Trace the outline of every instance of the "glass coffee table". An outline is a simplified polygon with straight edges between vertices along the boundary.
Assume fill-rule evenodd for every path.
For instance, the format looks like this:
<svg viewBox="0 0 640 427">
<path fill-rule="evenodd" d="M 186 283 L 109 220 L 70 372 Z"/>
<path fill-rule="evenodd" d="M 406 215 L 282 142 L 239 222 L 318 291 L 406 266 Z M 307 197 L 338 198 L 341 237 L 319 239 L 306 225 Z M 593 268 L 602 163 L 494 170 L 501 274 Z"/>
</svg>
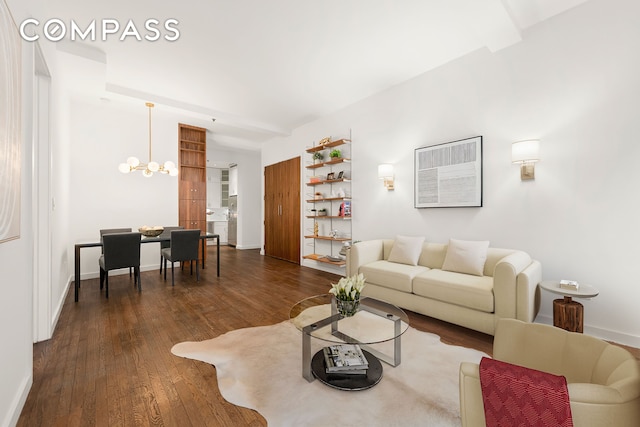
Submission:
<svg viewBox="0 0 640 427">
<path fill-rule="evenodd" d="M 392 366 L 398 366 L 401 361 L 401 336 L 409 328 L 409 319 L 405 312 L 395 305 L 367 297 L 361 298 L 359 308 L 356 314 L 350 317 L 343 317 L 337 310 L 334 296 L 330 294 L 323 294 L 304 299 L 295 304 L 290 311 L 290 319 L 302 333 L 302 376 L 310 382 L 317 378 L 322 382 L 332 387 L 345 390 L 360 390 L 369 388 L 378 383 L 382 376 L 382 361 Z M 339 375 L 326 373 L 322 349 L 311 356 L 311 337 L 330 344 L 359 344 L 369 363 L 369 368 L 366 375 Z"/>
</svg>

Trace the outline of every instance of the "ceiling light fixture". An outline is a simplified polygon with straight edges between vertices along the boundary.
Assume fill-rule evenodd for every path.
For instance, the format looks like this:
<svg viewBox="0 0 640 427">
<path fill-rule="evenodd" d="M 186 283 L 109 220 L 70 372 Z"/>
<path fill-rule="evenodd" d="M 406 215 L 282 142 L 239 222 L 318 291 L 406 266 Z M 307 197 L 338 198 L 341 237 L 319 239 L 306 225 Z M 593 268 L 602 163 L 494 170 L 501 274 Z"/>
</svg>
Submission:
<svg viewBox="0 0 640 427">
<path fill-rule="evenodd" d="M 178 170 L 174 162 L 168 161 L 161 165 L 159 163 L 152 161 L 152 149 L 151 126 L 151 110 L 155 104 L 147 102 L 145 105 L 149 108 L 149 163 L 141 163 L 137 157 L 128 157 L 126 163 L 121 163 L 118 168 L 121 173 L 127 173 L 138 170 L 142 171 L 143 177 L 151 177 L 155 171 L 173 176 L 178 176 Z"/>
</svg>

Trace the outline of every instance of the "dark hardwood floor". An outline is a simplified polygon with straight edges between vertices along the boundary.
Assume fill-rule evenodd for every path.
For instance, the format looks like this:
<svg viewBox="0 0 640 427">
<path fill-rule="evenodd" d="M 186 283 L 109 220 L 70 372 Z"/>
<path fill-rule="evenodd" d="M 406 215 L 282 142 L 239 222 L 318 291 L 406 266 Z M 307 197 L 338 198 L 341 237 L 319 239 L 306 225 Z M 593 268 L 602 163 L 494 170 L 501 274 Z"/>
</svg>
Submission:
<svg viewBox="0 0 640 427">
<path fill-rule="evenodd" d="M 299 299 L 326 292 L 338 276 L 260 255 L 257 250 L 237 250 L 222 246 L 221 251 L 221 277 L 216 277 L 214 246 L 209 248 L 206 269 L 202 270 L 199 283 L 186 269 L 182 273 L 176 265 L 176 285 L 172 289 L 170 277 L 164 282 L 157 270 L 142 273 L 142 293 L 137 292 L 127 274 L 111 277 L 109 301 L 100 290 L 98 279 L 82 280 L 79 303 L 74 303 L 72 289 L 68 294 L 53 339 L 34 345 L 34 376 L 33 385 L 17 426 L 265 426 L 265 419 L 254 411 L 229 404 L 219 394 L 214 366 L 174 356 L 169 349 L 178 342 L 205 340 L 235 329 L 277 323 L 288 319 L 289 308 Z M 418 329 L 439 334 L 446 343 L 474 348 L 491 354 L 493 337 L 409 312 L 411 325 Z"/>
</svg>

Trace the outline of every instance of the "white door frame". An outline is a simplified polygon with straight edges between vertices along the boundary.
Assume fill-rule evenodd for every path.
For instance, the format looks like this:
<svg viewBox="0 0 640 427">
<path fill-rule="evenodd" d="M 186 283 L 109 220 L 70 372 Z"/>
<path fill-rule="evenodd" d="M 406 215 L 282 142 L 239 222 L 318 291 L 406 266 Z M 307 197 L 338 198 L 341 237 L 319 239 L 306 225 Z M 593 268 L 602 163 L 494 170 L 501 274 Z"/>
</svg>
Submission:
<svg viewBox="0 0 640 427">
<path fill-rule="evenodd" d="M 33 341 L 37 342 L 52 338 L 52 270 L 51 266 L 52 254 L 51 219 L 52 206 L 51 185 L 52 157 L 50 139 L 50 99 L 51 77 L 43 54 L 38 43 L 34 42 L 33 108 L 32 173 L 32 192 L 33 258 Z"/>
</svg>

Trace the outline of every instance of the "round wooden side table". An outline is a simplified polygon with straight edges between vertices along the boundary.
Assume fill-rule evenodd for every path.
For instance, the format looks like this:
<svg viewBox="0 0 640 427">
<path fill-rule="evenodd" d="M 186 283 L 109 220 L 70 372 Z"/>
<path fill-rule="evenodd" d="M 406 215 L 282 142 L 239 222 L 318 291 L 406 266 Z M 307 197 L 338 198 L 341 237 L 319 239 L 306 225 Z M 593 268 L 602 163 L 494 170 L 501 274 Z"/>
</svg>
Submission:
<svg viewBox="0 0 640 427">
<path fill-rule="evenodd" d="M 563 295 L 564 299 L 555 299 L 553 302 L 553 318 L 554 326 L 573 332 L 583 333 L 583 306 L 580 302 L 573 301 L 572 297 L 581 298 L 592 298 L 598 295 L 600 291 L 589 285 L 580 284 L 578 290 L 565 289 L 560 287 L 560 282 L 556 280 L 547 280 L 541 282 L 540 286 L 547 291 L 557 294 Z"/>
</svg>

